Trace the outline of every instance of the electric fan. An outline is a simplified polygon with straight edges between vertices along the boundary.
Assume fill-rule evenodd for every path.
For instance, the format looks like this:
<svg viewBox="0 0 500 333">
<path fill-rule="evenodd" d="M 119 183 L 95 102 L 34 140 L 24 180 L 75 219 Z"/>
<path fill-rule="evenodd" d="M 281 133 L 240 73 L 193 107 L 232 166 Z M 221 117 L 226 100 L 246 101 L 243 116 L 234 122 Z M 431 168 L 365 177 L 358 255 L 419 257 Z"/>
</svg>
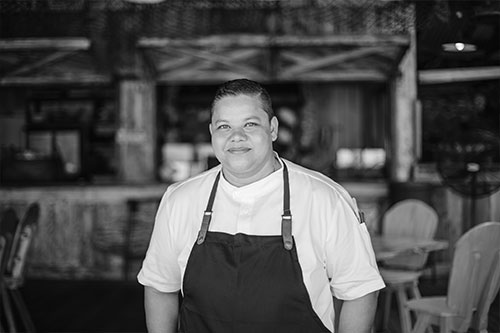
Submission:
<svg viewBox="0 0 500 333">
<path fill-rule="evenodd" d="M 500 140 L 499 136 L 489 131 L 481 129 L 464 131 L 460 136 L 439 143 L 437 147 L 437 168 L 444 184 L 461 195 L 470 198 L 470 222 L 473 223 L 475 216 L 476 199 L 488 196 L 496 191 L 500 188 Z"/>
</svg>

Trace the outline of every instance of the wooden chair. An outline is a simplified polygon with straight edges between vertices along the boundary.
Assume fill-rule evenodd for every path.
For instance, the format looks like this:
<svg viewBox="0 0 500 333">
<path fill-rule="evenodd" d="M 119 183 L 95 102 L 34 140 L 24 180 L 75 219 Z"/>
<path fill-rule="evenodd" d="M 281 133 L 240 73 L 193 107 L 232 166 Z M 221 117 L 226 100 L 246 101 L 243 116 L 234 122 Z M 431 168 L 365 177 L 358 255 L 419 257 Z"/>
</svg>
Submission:
<svg viewBox="0 0 500 333">
<path fill-rule="evenodd" d="M 0 263 L 0 291 L 2 311 L 1 312 L 1 319 L 6 321 L 5 323 L 8 328 L 7 332 L 13 332 L 17 331 L 13 309 L 11 303 L 8 289 L 6 284 L 5 273 L 7 270 L 7 265 L 12 249 L 13 240 L 15 236 L 17 227 L 20 222 L 14 209 L 8 208 L 3 212 L 0 224 L 0 235 L 4 240 L 4 246 Z M 2 329 L 4 323 L 2 321 Z"/>
<path fill-rule="evenodd" d="M 417 313 L 417 321 L 412 331 L 414 333 L 423 332 L 433 324 L 440 326 L 440 333 L 467 332 L 469 328 L 473 328 L 480 332 L 487 332 L 488 311 L 490 306 L 499 290 L 500 284 L 500 222 L 485 222 L 471 229 L 460 238 L 456 244 L 449 281 L 447 296 L 425 297 L 408 301 L 406 305 L 409 309 Z"/>
<path fill-rule="evenodd" d="M 4 254 L 6 247 L 6 240 L 4 236 L 0 234 L 0 266 L 3 265 Z M 3 324 L 1 320 L 3 316 L 4 312 L 4 311 L 2 311 L 0 315 L 0 332 L 6 332 L 6 331 Z M 3 285 L 3 281 L 4 280 L 0 281 L 0 291 L 2 299 L 3 301 L 4 289 Z M 3 303 L 1 308 L 2 310 L 4 309 Z"/>
<path fill-rule="evenodd" d="M 386 260 L 382 263 L 383 267 L 379 270 L 386 284 L 384 291 L 385 297 L 384 302 L 383 323 L 384 331 L 387 327 L 389 322 L 392 298 L 393 294 L 395 294 L 398 306 L 402 332 L 409 333 L 411 329 L 411 315 L 409 310 L 404 306 L 409 299 L 416 298 L 420 298 L 421 296 L 418 286 L 418 281 L 421 274 L 421 270 L 426 264 L 428 253 L 423 252 L 402 255 Z M 433 208 L 420 200 L 412 199 L 408 199 L 394 204 L 384 215 L 383 220 L 383 233 L 389 236 L 400 237 L 412 237 L 424 239 L 433 239 L 437 228 L 438 218 L 437 214 Z"/>
<path fill-rule="evenodd" d="M 2 281 L 1 285 L 2 293 L 2 301 L 6 314 L 9 330 L 9 332 L 17 332 L 16 320 L 11 303 L 13 301 L 18 315 L 26 332 L 36 332 L 28 310 L 25 304 L 19 289 L 24 283 L 24 269 L 28 252 L 39 217 L 39 204 L 33 203 L 28 208 L 21 221 L 15 220 L 12 214 L 2 221 L 2 225 L 0 228 L 0 234 L 6 238 L 6 249 L 3 256 L 2 275 Z M 3 224 L 6 219 L 7 225 Z M 14 212 L 9 209 L 8 211 Z"/>
</svg>

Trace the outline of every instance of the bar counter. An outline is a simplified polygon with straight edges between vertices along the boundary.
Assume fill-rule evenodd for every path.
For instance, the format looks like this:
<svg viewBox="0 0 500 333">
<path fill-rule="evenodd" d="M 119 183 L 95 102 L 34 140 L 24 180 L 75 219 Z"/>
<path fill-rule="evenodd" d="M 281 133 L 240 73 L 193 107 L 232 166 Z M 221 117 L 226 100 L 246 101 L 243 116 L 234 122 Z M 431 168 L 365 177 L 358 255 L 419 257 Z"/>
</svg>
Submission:
<svg viewBox="0 0 500 333">
<path fill-rule="evenodd" d="M 0 211 L 12 206 L 21 219 L 29 203 L 38 202 L 41 208 L 38 226 L 27 260 L 26 275 L 32 278 L 77 279 L 122 279 L 126 277 L 133 279 L 141 264 L 141 254 L 145 253 L 149 240 L 157 205 L 168 184 L 164 183 L 157 183 L 146 185 L 94 185 L 4 186 L 0 188 Z M 383 183 L 353 183 L 343 184 L 352 196 L 356 197 L 359 206 L 365 213 L 371 229 L 378 230 L 378 218 L 382 209 L 382 204 L 387 195 L 387 185 Z M 126 245 L 135 249 L 134 253 L 139 254 L 133 261 L 126 261 Z"/>
<path fill-rule="evenodd" d="M 27 276 L 35 278 L 84 279 L 117 279 L 123 277 L 124 249 L 130 225 L 130 200 L 143 200 L 144 204 L 140 209 L 141 227 L 144 232 L 142 250 L 147 246 L 149 233 L 153 223 L 156 205 L 169 184 L 152 184 L 148 185 L 81 185 L 4 187 L 0 188 L 0 211 L 12 206 L 20 219 L 30 203 L 38 202 L 41 208 L 38 226 L 28 257 L 26 271 Z"/>
</svg>

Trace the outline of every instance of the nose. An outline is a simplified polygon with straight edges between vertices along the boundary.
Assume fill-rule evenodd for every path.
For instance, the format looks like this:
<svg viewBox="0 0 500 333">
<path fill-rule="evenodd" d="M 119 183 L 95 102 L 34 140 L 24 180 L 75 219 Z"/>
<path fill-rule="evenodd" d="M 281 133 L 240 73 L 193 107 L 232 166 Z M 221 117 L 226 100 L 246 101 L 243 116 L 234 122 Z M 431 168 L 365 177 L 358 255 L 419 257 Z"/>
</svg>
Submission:
<svg viewBox="0 0 500 333">
<path fill-rule="evenodd" d="M 246 134 L 242 128 L 236 128 L 232 131 L 231 136 L 231 141 L 239 141 L 246 140 Z"/>
</svg>

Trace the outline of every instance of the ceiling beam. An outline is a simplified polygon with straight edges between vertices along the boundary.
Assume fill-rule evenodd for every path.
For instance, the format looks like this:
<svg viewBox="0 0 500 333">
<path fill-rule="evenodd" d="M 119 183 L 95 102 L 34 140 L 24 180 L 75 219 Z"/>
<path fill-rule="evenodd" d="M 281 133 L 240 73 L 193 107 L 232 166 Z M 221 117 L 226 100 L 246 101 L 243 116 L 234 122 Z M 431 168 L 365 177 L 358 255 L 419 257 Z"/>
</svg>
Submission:
<svg viewBox="0 0 500 333">
<path fill-rule="evenodd" d="M 239 72 L 245 73 L 250 76 L 261 76 L 262 74 L 259 70 L 250 66 L 244 65 L 237 61 L 239 59 L 234 59 L 229 56 L 222 54 L 217 54 L 207 51 L 203 50 L 199 50 L 187 48 L 176 48 L 169 51 L 186 57 L 195 58 L 203 61 L 207 61 L 213 64 L 225 66 L 225 67 L 234 69 L 234 71 Z"/>
<path fill-rule="evenodd" d="M 323 71 L 323 70 L 305 73 L 292 77 L 278 77 L 281 81 L 318 82 L 385 82 L 389 79 L 387 74 L 381 72 L 376 70 L 360 69 L 354 70 L 341 70 Z"/>
<path fill-rule="evenodd" d="M 35 70 L 42 67 L 46 65 L 58 61 L 75 53 L 71 52 L 65 51 L 63 52 L 56 52 L 45 56 L 38 60 L 28 64 L 24 64 L 21 66 L 5 74 L 6 77 L 20 75 L 27 72 Z"/>
<path fill-rule="evenodd" d="M 385 45 L 402 46 L 408 47 L 410 44 L 410 37 L 405 35 L 385 35 L 381 36 L 371 35 L 353 35 L 313 36 L 275 36 L 253 35 L 226 35 L 222 36 L 216 35 L 207 37 L 194 39 L 145 38 L 140 38 L 138 42 L 138 47 L 149 48 L 180 47 L 205 47 L 209 48 L 220 47 L 232 48 L 233 47 L 308 47 L 359 46 L 381 46 Z"/>
<path fill-rule="evenodd" d="M 500 66 L 493 66 L 491 67 L 479 67 L 457 68 L 446 69 L 424 70 L 418 71 L 418 76 L 419 84 L 427 85 L 460 82 L 490 80 L 500 79 Z"/>
<path fill-rule="evenodd" d="M 368 47 L 362 48 L 341 52 L 327 56 L 319 57 L 314 58 L 316 59 L 305 59 L 294 65 L 284 69 L 281 75 L 282 78 L 289 77 L 320 69 L 325 67 L 335 65 L 347 61 L 362 57 L 369 55 L 373 53 L 382 53 L 385 49 L 382 47 Z M 286 52 L 282 55 L 285 56 Z"/>
<path fill-rule="evenodd" d="M 25 51 L 36 50 L 55 49 L 60 51 L 71 50 L 86 50 L 90 48 L 90 40 L 86 38 L 18 38 L 16 39 L 0 39 L 0 52 L 5 51 Z"/>
<path fill-rule="evenodd" d="M 112 80 L 109 76 L 96 74 L 79 74 L 71 74 L 59 75 L 45 76 L 35 77 L 37 76 L 23 77 L 0 77 L 0 86 L 18 86 L 16 85 L 27 86 L 45 85 L 56 84 L 106 84 L 106 85 L 110 84 Z"/>
</svg>

